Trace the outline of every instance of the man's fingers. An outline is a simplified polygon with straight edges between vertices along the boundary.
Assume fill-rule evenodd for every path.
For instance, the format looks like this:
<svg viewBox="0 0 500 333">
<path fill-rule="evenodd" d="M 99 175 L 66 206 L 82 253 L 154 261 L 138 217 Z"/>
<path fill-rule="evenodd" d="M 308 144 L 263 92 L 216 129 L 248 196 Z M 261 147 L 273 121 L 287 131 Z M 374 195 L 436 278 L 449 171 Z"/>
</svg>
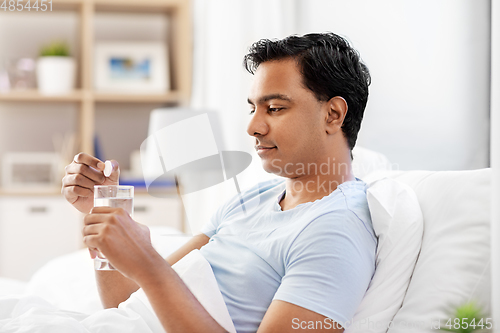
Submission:
<svg viewBox="0 0 500 333">
<path fill-rule="evenodd" d="M 93 196 L 93 192 L 89 189 L 78 186 L 65 186 L 62 191 L 64 196 L 69 199 L 72 198 L 78 199 L 76 198 L 80 197 L 91 197 Z"/>
<path fill-rule="evenodd" d="M 99 242 L 99 237 L 95 235 L 90 235 L 83 237 L 83 242 L 90 248 L 98 248 Z"/>
<path fill-rule="evenodd" d="M 66 174 L 81 174 L 89 179 L 95 183 L 90 186 L 103 184 L 110 185 L 117 185 L 119 181 L 119 177 L 120 173 L 118 161 L 114 160 L 110 160 L 112 168 L 109 177 L 105 177 L 104 173 L 105 167 L 105 163 L 94 157 L 85 153 L 76 154 L 72 163 L 66 167 Z M 80 186 L 85 187 L 84 183 L 75 183 Z"/>
<path fill-rule="evenodd" d="M 104 206 L 105 207 L 93 207 L 88 215 L 84 216 L 84 224 L 89 224 L 102 223 L 107 220 L 112 221 L 117 214 L 129 214 L 121 208 L 112 207 L 108 207 Z"/>
<path fill-rule="evenodd" d="M 63 187 L 72 186 L 77 186 L 89 189 L 89 190 L 93 191 L 94 186 L 95 182 L 85 176 L 81 174 L 67 174 L 63 179 Z"/>
<path fill-rule="evenodd" d="M 108 218 L 107 214 L 94 214 L 93 213 L 86 215 L 84 218 L 84 224 L 87 225 L 97 224 L 101 224 Z"/>
<path fill-rule="evenodd" d="M 104 183 L 105 179 L 103 172 L 95 169 L 85 164 L 75 163 L 77 162 L 73 162 L 67 166 L 65 170 L 67 174 L 80 174 L 86 177 L 95 183 L 94 185 L 98 185 Z"/>
<path fill-rule="evenodd" d="M 106 214 L 118 212 L 119 211 L 124 209 L 121 208 L 105 206 L 101 206 L 103 207 L 93 207 L 90 212 L 90 214 Z"/>
<path fill-rule="evenodd" d="M 104 168 L 104 163 L 98 159 L 97 158 L 85 153 L 82 152 L 76 155 L 75 154 L 73 161 L 76 163 L 80 164 L 84 164 L 98 170 L 102 171 Z M 102 170 L 100 167 L 101 165 L 97 166 L 100 162 L 102 165 Z"/>
<path fill-rule="evenodd" d="M 102 227 L 102 224 L 88 224 L 90 225 L 85 225 L 82 230 L 82 234 L 83 236 L 96 235 L 98 234 Z"/>
</svg>

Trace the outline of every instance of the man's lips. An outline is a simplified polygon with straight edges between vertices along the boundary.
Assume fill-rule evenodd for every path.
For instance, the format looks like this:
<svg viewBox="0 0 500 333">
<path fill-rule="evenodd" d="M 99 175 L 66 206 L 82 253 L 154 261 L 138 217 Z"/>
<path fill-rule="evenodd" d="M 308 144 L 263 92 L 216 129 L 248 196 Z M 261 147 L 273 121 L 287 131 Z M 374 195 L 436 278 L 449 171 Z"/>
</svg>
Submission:
<svg viewBox="0 0 500 333">
<path fill-rule="evenodd" d="M 262 146 L 260 145 L 255 147 L 256 150 L 258 155 L 261 157 L 265 156 L 267 153 L 272 151 L 276 148 L 278 147 L 274 146 Z"/>
<path fill-rule="evenodd" d="M 275 146 L 266 146 L 258 145 L 260 146 L 255 146 L 255 148 L 257 151 L 261 150 L 272 149 L 277 147 Z"/>
</svg>

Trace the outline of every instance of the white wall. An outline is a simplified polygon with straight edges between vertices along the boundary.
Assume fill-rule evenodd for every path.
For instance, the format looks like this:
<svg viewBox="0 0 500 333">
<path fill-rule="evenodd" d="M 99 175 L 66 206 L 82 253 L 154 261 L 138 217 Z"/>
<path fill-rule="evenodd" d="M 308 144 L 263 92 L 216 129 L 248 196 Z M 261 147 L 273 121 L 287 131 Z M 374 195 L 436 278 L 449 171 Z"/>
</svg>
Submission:
<svg viewBox="0 0 500 333">
<path fill-rule="evenodd" d="M 491 281 L 500 281 L 500 245 L 498 241 L 500 238 L 500 207 L 497 202 L 500 202 L 500 0 L 492 0 L 492 33 L 491 72 L 491 165 L 492 169 L 491 191 L 491 272 Z M 500 333 L 500 328 L 497 324 L 500 323 L 500 287 L 498 283 L 493 283 L 491 293 L 491 317 L 496 324 L 494 333 Z"/>
<path fill-rule="evenodd" d="M 248 150 L 251 142 L 245 132 L 247 122 L 245 101 L 251 76 L 241 69 L 241 59 L 251 43 L 260 38 L 281 38 L 290 34 L 330 31 L 346 36 L 360 52 L 372 75 L 369 100 L 357 145 L 382 152 L 401 169 L 453 170 L 483 168 L 489 166 L 489 0 L 425 0 L 421 1 L 381 0 L 311 0 L 267 1 L 253 0 L 251 6 L 241 1 L 213 0 L 194 2 L 198 13 L 195 19 L 195 65 L 193 99 L 195 107 L 207 108 L 222 111 L 229 127 L 226 134 L 231 149 Z"/>
<path fill-rule="evenodd" d="M 359 51 L 372 74 L 372 81 L 369 100 L 358 141 L 359 145 L 382 152 L 394 163 L 398 163 L 401 169 L 455 170 L 488 167 L 489 149 L 489 0 L 425 0 L 417 1 L 383 0 L 374 1 L 366 0 L 298 0 L 298 33 L 329 31 L 346 36 Z"/>
<path fill-rule="evenodd" d="M 373 80 L 369 101 L 358 144 L 382 152 L 403 169 L 470 169 L 488 166 L 489 68 L 489 0 L 431 0 L 417 1 L 381 0 L 358 0 L 348 1 L 334 0 L 252 1 L 250 8 L 247 2 L 211 0 L 193 2 L 198 6 L 204 6 L 201 17 L 208 22 L 200 22 L 199 15 L 194 23 L 204 25 L 203 36 L 195 41 L 195 48 L 206 48 L 205 44 L 216 44 L 219 52 L 195 55 L 210 57 L 209 61 L 195 63 L 195 72 L 204 71 L 206 78 L 195 73 L 194 92 L 195 106 L 219 109 L 227 114 L 230 136 L 235 137 L 238 130 L 245 137 L 238 140 L 227 140 L 231 149 L 252 146 L 246 136 L 246 92 L 251 76 L 241 68 L 241 59 L 250 43 L 260 38 L 280 38 L 292 33 L 331 31 L 347 36 L 360 52 L 371 71 Z M 38 106 L 32 103 L 19 104 L 0 103 L 0 132 L 3 138 L 0 144 L 0 154 L 7 150 L 52 150 L 50 133 L 77 131 L 76 105 L 64 104 L 47 105 L 61 116 L 42 118 L 34 113 Z M 77 52 L 78 16 L 72 12 L 55 12 L 36 15 L 20 13 L 0 13 L 0 57 L 36 56 L 41 43 L 57 38 L 67 38 Z M 162 15 L 146 15 L 132 14 L 122 15 L 98 14 L 95 23 L 97 40 L 164 40 L 168 24 Z M 128 164 L 128 149 L 121 151 L 118 144 L 102 140 L 105 153 L 123 160 L 124 165 Z M 144 136 L 147 122 L 145 109 L 158 105 L 142 105 L 138 115 L 127 117 L 132 125 L 139 120 L 139 132 Z M 34 124 L 44 128 L 46 134 L 42 139 L 39 133 L 27 130 L 24 144 L 14 139 L 24 128 L 10 125 L 13 121 L 17 124 L 24 123 L 28 130 Z M 105 105 L 98 105 L 98 121 L 113 116 L 107 110 L 119 110 L 121 106 Z M 137 148 L 137 137 L 129 141 L 126 136 L 120 144 L 133 146 L 130 150 Z M 212 76 L 221 76 L 217 81 L 217 87 L 206 87 L 214 82 Z M 130 105 L 122 112 L 130 114 L 134 112 L 134 106 Z M 245 115 L 234 117 L 235 109 Z M 97 124 L 98 131 L 102 133 L 104 126 Z M 25 111 L 16 113 L 18 104 Z M 236 146 L 232 142 L 246 142 Z M 207 68 L 196 67 L 201 63 Z"/>
<path fill-rule="evenodd" d="M 195 40 L 193 107 L 221 111 L 227 150 L 241 150 L 251 152 L 254 159 L 251 167 L 237 176 L 241 190 L 269 177 L 261 168 L 259 158 L 252 149 L 255 141 L 245 133 L 249 119 L 246 98 L 252 77 L 241 66 L 242 59 L 251 44 L 261 38 L 282 38 L 291 34 L 330 31 L 347 36 L 360 52 L 371 71 L 373 80 L 367 109 L 357 144 L 383 153 L 401 169 L 451 170 L 480 168 L 488 166 L 489 88 L 489 0 L 431 0 L 417 1 L 385 0 L 259 0 L 245 1 L 223 0 L 194 0 Z M 196 216 L 189 216 L 190 223 L 201 224 L 208 219 L 219 205 L 236 192 L 234 185 L 228 183 L 202 191 L 184 201 L 187 210 L 191 209 Z"/>
</svg>

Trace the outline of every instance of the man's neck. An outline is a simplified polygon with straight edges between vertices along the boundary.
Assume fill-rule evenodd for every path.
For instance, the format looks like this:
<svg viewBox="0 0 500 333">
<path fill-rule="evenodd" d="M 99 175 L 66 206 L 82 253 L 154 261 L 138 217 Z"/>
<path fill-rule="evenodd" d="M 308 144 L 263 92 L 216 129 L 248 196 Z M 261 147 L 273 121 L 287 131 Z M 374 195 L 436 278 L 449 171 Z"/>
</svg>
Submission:
<svg viewBox="0 0 500 333">
<path fill-rule="evenodd" d="M 316 171 L 294 178 L 287 179 L 286 184 L 286 190 L 285 195 L 279 203 L 283 211 L 291 209 L 302 203 L 311 202 L 323 198 L 331 193 L 341 184 L 345 182 L 355 180 L 352 170 L 350 156 L 348 159 L 339 161 L 331 158 L 319 165 L 316 170 L 308 170 L 311 171 Z"/>
</svg>

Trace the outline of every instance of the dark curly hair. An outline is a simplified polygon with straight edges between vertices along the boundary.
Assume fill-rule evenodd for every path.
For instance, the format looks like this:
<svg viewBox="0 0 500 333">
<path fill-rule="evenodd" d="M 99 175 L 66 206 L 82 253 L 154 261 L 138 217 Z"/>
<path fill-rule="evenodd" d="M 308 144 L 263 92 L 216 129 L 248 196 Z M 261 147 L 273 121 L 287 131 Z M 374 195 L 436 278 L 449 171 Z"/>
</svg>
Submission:
<svg viewBox="0 0 500 333">
<path fill-rule="evenodd" d="M 254 74 L 260 64 L 268 61 L 292 58 L 296 60 L 301 70 L 305 87 L 312 91 L 319 101 L 327 101 L 336 96 L 344 97 L 348 105 L 348 110 L 341 129 L 347 139 L 351 151 L 355 145 L 368 98 L 368 86 L 372 83 L 368 68 L 363 64 L 357 51 L 351 47 L 346 39 L 333 33 L 328 33 L 313 33 L 302 36 L 293 35 L 280 40 L 263 39 L 256 42 L 251 46 L 248 53 L 244 58 L 243 65 L 249 73 Z"/>
</svg>

